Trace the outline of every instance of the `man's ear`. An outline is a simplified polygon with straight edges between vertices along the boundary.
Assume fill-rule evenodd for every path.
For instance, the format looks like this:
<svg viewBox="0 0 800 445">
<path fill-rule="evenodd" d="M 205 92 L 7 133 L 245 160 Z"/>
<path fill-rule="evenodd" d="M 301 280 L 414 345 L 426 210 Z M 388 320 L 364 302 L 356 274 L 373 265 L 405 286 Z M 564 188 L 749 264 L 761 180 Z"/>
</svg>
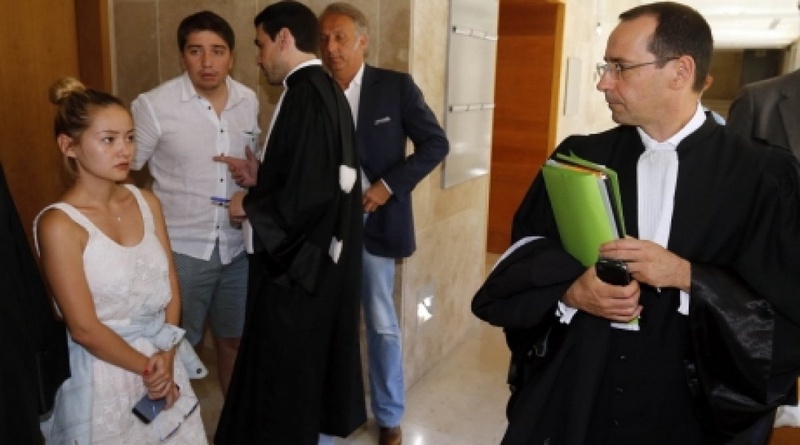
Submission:
<svg viewBox="0 0 800 445">
<path fill-rule="evenodd" d="M 294 39 L 292 34 L 288 28 L 281 28 L 276 35 L 276 39 L 280 49 L 284 50 L 294 46 Z"/>
<path fill-rule="evenodd" d="M 74 139 L 67 135 L 62 133 L 57 136 L 56 141 L 60 151 L 61 151 L 64 156 L 69 157 L 75 158 L 76 156 L 74 149 Z"/>
<path fill-rule="evenodd" d="M 675 65 L 675 70 L 674 85 L 679 88 L 685 87 L 687 83 L 690 88 L 692 88 L 694 83 L 694 77 L 696 66 L 693 58 L 689 56 L 682 56 L 674 61 Z"/>
<path fill-rule="evenodd" d="M 360 34 L 358 37 L 358 43 L 361 48 L 365 51 L 367 50 L 369 43 L 369 39 L 368 35 L 364 34 Z"/>
<path fill-rule="evenodd" d="M 178 57 L 179 65 L 181 68 L 182 72 L 188 70 L 184 61 L 184 54 L 183 50 L 180 50 L 178 54 Z"/>
</svg>

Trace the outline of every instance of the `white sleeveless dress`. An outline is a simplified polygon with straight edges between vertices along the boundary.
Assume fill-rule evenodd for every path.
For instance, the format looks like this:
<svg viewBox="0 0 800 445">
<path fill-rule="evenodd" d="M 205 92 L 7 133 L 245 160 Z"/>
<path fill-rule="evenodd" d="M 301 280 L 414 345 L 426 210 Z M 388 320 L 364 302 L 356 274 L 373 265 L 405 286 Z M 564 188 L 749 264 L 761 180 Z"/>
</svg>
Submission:
<svg viewBox="0 0 800 445">
<path fill-rule="evenodd" d="M 171 296 L 166 254 L 156 235 L 152 213 L 138 188 L 128 185 L 138 204 L 144 223 L 144 236 L 138 245 L 128 247 L 120 245 L 108 237 L 74 207 L 65 203 L 56 203 L 44 209 L 41 214 L 53 208 L 61 210 L 87 231 L 89 236 L 83 255 L 84 267 L 98 317 L 101 322 L 115 330 L 123 330 L 142 318 L 152 318 L 166 307 Z M 177 356 L 175 360 L 174 379 L 180 388 L 181 396 L 171 409 L 162 411 L 150 424 L 145 424 L 132 413 L 132 408 L 146 392 L 140 376 L 89 355 L 91 362 L 91 444 L 98 444 L 208 444 L 201 418 L 196 398 L 183 365 Z M 133 348 L 149 356 L 157 350 L 148 337 L 140 336 L 127 341 Z M 63 391 L 63 385 L 56 398 L 55 416 L 58 410 L 72 409 L 81 401 L 69 399 L 71 393 Z M 73 357 L 86 350 L 70 340 L 70 356 L 73 375 L 70 380 L 76 378 Z M 51 426 L 46 422 L 41 426 L 48 443 L 57 443 L 64 438 L 50 440 Z"/>
</svg>

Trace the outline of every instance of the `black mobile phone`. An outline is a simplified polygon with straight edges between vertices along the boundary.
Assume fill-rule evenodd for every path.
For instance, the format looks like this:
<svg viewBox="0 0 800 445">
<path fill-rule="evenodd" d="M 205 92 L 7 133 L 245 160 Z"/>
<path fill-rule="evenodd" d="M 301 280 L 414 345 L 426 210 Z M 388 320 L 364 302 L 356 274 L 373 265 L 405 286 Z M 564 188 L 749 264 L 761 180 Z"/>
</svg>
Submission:
<svg viewBox="0 0 800 445">
<path fill-rule="evenodd" d="M 133 414 L 146 424 L 148 424 L 162 411 L 166 404 L 166 398 L 154 399 L 150 399 L 146 393 L 132 409 Z"/>
<path fill-rule="evenodd" d="M 599 258 L 595 265 L 597 277 L 605 282 L 614 285 L 628 285 L 631 281 L 631 277 L 627 265 L 624 261 L 606 258 Z"/>
</svg>

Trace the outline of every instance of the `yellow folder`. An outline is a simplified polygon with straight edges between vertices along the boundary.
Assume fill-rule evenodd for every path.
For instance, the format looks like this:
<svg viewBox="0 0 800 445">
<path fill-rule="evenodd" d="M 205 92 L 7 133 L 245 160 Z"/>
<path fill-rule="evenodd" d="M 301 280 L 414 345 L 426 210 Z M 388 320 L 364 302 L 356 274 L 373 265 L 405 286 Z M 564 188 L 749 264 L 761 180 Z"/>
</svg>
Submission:
<svg viewBox="0 0 800 445">
<path fill-rule="evenodd" d="M 605 242 L 626 236 L 618 184 L 616 173 L 612 170 L 577 157 L 573 154 L 568 155 L 558 154 L 555 159 L 549 160 L 543 168 L 542 172 L 563 246 L 572 255 L 588 268 L 597 261 L 599 246 Z"/>
</svg>

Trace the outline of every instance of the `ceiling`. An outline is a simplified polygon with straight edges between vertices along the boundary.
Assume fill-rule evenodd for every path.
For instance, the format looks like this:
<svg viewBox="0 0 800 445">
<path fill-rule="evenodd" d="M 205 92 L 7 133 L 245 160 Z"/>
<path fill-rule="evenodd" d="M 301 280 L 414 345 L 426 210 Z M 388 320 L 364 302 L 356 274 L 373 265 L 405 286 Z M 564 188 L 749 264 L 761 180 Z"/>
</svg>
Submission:
<svg viewBox="0 0 800 445">
<path fill-rule="evenodd" d="M 800 38 L 800 10 L 798 10 L 798 0 L 676 0 L 693 7 L 703 14 L 711 26 L 716 48 L 721 49 L 781 48 L 786 47 Z M 651 3 L 651 1 L 639 0 L 643 3 Z"/>
</svg>

